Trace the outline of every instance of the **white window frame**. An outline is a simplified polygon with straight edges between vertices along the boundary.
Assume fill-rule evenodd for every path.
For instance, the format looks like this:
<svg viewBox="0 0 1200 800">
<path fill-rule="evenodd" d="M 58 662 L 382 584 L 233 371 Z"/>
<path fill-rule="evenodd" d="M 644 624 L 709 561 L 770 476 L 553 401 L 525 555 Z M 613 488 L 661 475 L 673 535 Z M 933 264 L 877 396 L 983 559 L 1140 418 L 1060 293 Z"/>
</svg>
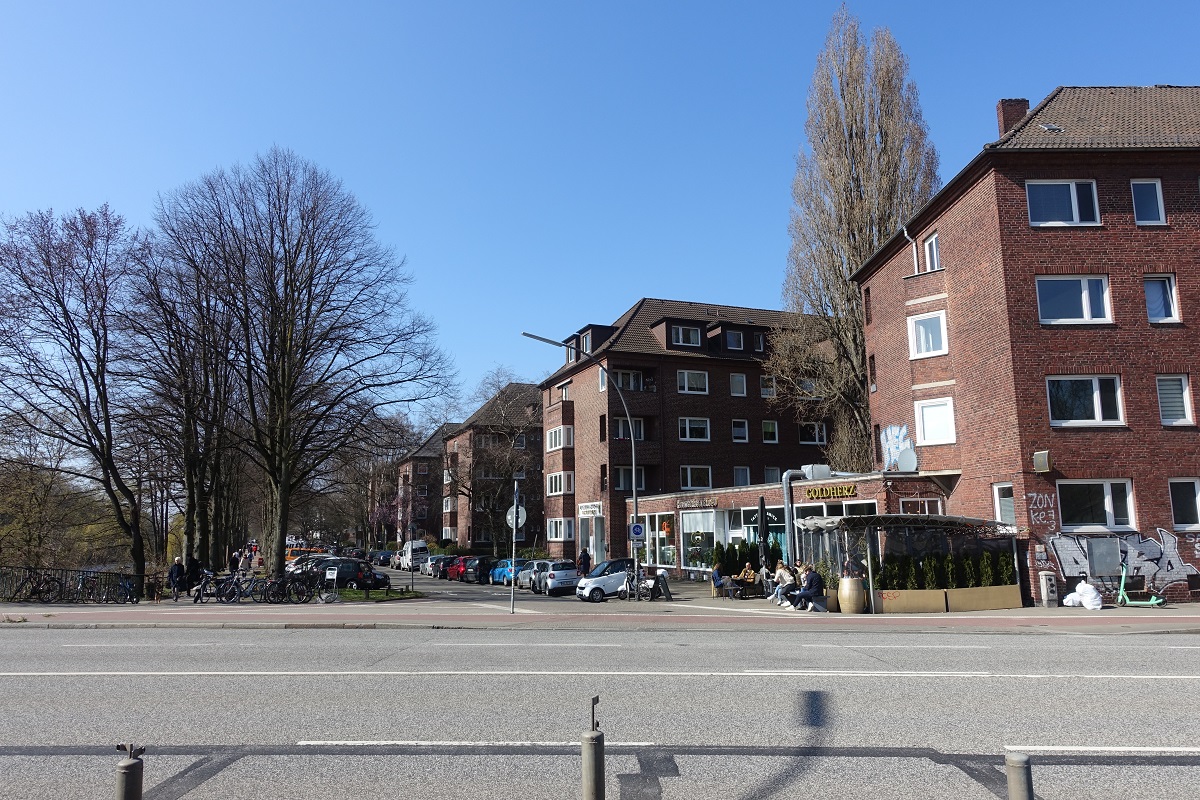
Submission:
<svg viewBox="0 0 1200 800">
<path fill-rule="evenodd" d="M 747 396 L 747 386 L 746 375 L 743 373 L 730 373 L 730 390 L 731 396 L 739 397 L 743 397 Z M 737 383 L 740 378 L 740 392 L 738 389 Z"/>
<path fill-rule="evenodd" d="M 773 467 L 769 466 L 764 468 L 764 483 L 771 484 L 780 482 L 781 478 L 781 472 L 779 467 Z"/>
<path fill-rule="evenodd" d="M 1144 294 L 1148 283 L 1166 283 L 1169 295 L 1171 307 L 1169 316 L 1156 317 L 1151 315 L 1149 297 L 1146 297 L 1147 318 L 1150 323 L 1169 323 L 1181 321 L 1176 279 L 1175 274 L 1148 274 L 1143 276 L 1143 286 Z"/>
<path fill-rule="evenodd" d="M 736 443 L 749 443 L 749 429 L 748 420 L 744 419 L 732 419 L 732 441 Z M 739 424 L 741 429 L 741 437 L 739 437 Z"/>
<path fill-rule="evenodd" d="M 1172 513 L 1172 524 L 1174 530 L 1195 531 L 1200 530 L 1200 479 L 1194 478 L 1173 478 L 1168 480 L 1169 497 Z M 1175 510 L 1175 499 L 1170 488 L 1177 484 L 1181 485 L 1186 484 L 1192 487 L 1194 509 L 1198 522 L 1180 522 L 1176 519 Z"/>
<path fill-rule="evenodd" d="M 1113 530 L 1134 530 L 1136 523 L 1134 513 L 1135 505 L 1132 488 L 1132 481 L 1128 479 L 1072 479 L 1056 481 L 1058 499 L 1060 525 L 1063 532 L 1099 532 Z M 1106 523 L 1068 523 L 1062 509 L 1062 493 L 1061 488 L 1066 485 L 1102 485 L 1104 490 L 1104 502 L 1106 517 Z M 1118 483 L 1125 487 L 1127 523 L 1117 523 L 1113 498 L 1112 487 Z"/>
<path fill-rule="evenodd" d="M 443 474 L 443 485 L 450 484 L 452 481 L 451 471 L 448 469 L 444 469 Z"/>
<path fill-rule="evenodd" d="M 619 389 L 631 391 L 642 391 L 644 386 L 643 375 L 640 370 L 612 370 L 615 382 Z"/>
<path fill-rule="evenodd" d="M 710 429 L 711 427 L 709 418 L 687 417 L 678 417 L 679 441 L 710 441 Z M 704 432 L 700 435 L 701 427 Z"/>
<path fill-rule="evenodd" d="M 1070 317 L 1042 317 L 1040 298 L 1040 291 L 1036 292 L 1039 318 L 1039 323 L 1060 325 L 1079 324 L 1100 324 L 1113 322 L 1112 315 L 1108 274 L 1073 274 L 1071 275 L 1036 275 L 1036 288 L 1040 290 L 1041 284 L 1053 281 L 1058 282 L 1076 281 L 1079 285 L 1082 310 L 1083 316 L 1078 318 Z M 1092 286 L 1089 282 L 1093 280 L 1102 280 L 1104 317 L 1092 317 Z"/>
<path fill-rule="evenodd" d="M 753 348 L 755 352 L 764 352 L 765 350 L 766 334 L 761 332 L 755 332 L 753 335 Z"/>
<path fill-rule="evenodd" d="M 702 344 L 701 334 L 701 330 L 698 326 L 671 325 L 671 344 L 677 346 L 698 347 Z M 689 336 L 685 336 L 685 332 L 694 334 L 695 341 L 688 341 Z"/>
<path fill-rule="evenodd" d="M 573 436 L 573 426 L 558 426 L 548 429 L 546 433 L 546 452 L 554 452 L 559 450 L 573 448 L 574 441 Z"/>
<path fill-rule="evenodd" d="M 574 533 L 575 523 L 575 518 L 550 518 L 546 520 L 546 535 L 547 541 L 573 541 L 575 537 Z"/>
<path fill-rule="evenodd" d="M 580 335 L 580 351 L 583 353 L 591 353 L 592 347 L 591 345 L 592 341 L 592 337 L 590 332 Z"/>
<path fill-rule="evenodd" d="M 456 528 L 448 527 L 442 527 L 442 540 L 457 540 L 457 533 Z"/>
<path fill-rule="evenodd" d="M 1099 226 L 1101 221 L 1095 180 L 1063 180 L 1027 180 L 1025 184 L 1027 199 L 1027 213 L 1031 227 L 1090 226 Z M 1068 185 L 1072 188 L 1070 194 L 1072 209 L 1072 220 L 1068 221 L 1058 220 L 1034 221 L 1029 190 L 1030 186 L 1044 186 L 1046 185 Z M 1078 203 L 1078 188 L 1081 183 L 1090 186 L 1093 207 L 1096 216 L 1096 220 L 1081 221 Z"/>
<path fill-rule="evenodd" d="M 608 371 L 604 368 L 600 368 L 598 371 L 598 391 L 602 392 L 606 391 L 607 385 Z"/>
<path fill-rule="evenodd" d="M 910 360 L 916 360 L 944 355 L 948 354 L 948 342 L 946 316 L 945 309 L 907 317 L 909 352 Z M 941 348 L 933 350 L 922 350 L 922 341 L 918 333 L 918 322 L 937 319 L 941 343 Z"/>
<path fill-rule="evenodd" d="M 574 494 L 575 489 L 574 482 L 574 475 L 573 471 L 565 471 L 561 472 L 549 473 L 546 476 L 546 496 L 560 496 L 570 494 Z"/>
<path fill-rule="evenodd" d="M 1163 426 L 1190 426 L 1195 424 L 1193 413 L 1189 376 L 1185 374 L 1161 374 L 1156 376 L 1156 389 L 1159 405 L 1160 421 Z M 1184 418 L 1170 419 L 1163 416 L 1162 397 L 1161 388 L 1163 381 L 1180 381 L 1182 390 L 1182 400 L 1184 408 Z"/>
<path fill-rule="evenodd" d="M 680 465 L 680 485 L 682 491 L 690 491 L 712 489 L 711 467 L 706 465 Z M 705 484 L 694 483 L 692 479 L 702 474 L 705 478 Z"/>
<path fill-rule="evenodd" d="M 627 418 L 623 416 L 613 417 L 613 439 L 617 441 L 625 441 L 630 440 L 629 431 L 630 423 L 632 423 L 632 438 L 636 441 L 640 441 L 644 440 L 644 419 L 636 417 Z"/>
<path fill-rule="evenodd" d="M 825 421 L 817 421 L 813 422 L 802 422 L 798 423 L 799 431 L 799 444 L 823 445 L 827 445 L 827 427 Z M 806 438 L 806 434 L 811 427 L 812 435 Z"/>
<path fill-rule="evenodd" d="M 914 414 L 916 433 L 916 446 L 930 446 L 956 443 L 956 424 L 954 416 L 954 403 L 952 397 L 942 397 L 922 400 L 914 402 Z M 950 437 L 943 439 L 931 439 L 925 428 L 923 412 L 926 409 L 932 409 L 940 406 L 945 407 L 950 419 Z"/>
<path fill-rule="evenodd" d="M 708 394 L 708 372 L 699 370 L 677 370 L 677 385 L 678 393 L 685 394 Z M 703 376 L 703 389 L 694 389 L 690 388 L 689 376 Z"/>
<path fill-rule="evenodd" d="M 558 386 L 560 398 L 560 402 L 566 402 L 570 400 L 570 382 L 568 381 Z"/>
<path fill-rule="evenodd" d="M 1015 492 L 1013 482 L 1000 482 L 992 484 L 993 501 L 994 509 L 994 519 L 1012 525 L 1016 525 Z M 1011 508 L 1013 518 L 1010 520 L 1004 520 L 1001 492 L 1007 488 L 1009 495 L 1009 504 Z"/>
<path fill-rule="evenodd" d="M 415 486 L 415 497 L 427 497 L 428 493 L 428 486 L 424 484 L 419 484 Z"/>
<path fill-rule="evenodd" d="M 451 513 L 455 511 L 455 507 L 454 498 L 450 496 L 443 497 L 442 509 L 442 513 Z"/>
<path fill-rule="evenodd" d="M 1135 224 L 1139 226 L 1163 226 L 1167 223 L 1160 179 L 1132 179 L 1130 183 L 1132 204 Z M 1138 206 L 1135 187 L 1140 185 L 1150 185 L 1154 187 L 1157 207 L 1158 219 L 1154 220 L 1144 221 L 1138 218 Z"/>
<path fill-rule="evenodd" d="M 734 466 L 733 471 L 733 486 L 747 486 L 751 485 L 750 480 L 750 467 L 746 466 Z"/>
<path fill-rule="evenodd" d="M 1125 424 L 1122 382 L 1119 375 L 1051 375 L 1046 377 L 1047 409 L 1051 427 L 1086 427 L 1121 426 Z M 1058 381 L 1084 381 L 1089 379 L 1092 383 L 1093 417 L 1089 419 L 1077 420 L 1069 420 L 1055 419 L 1051 397 L 1051 383 Z M 1114 381 L 1118 419 L 1102 419 L 1101 381 Z"/>
<path fill-rule="evenodd" d="M 940 255 L 938 241 L 938 234 L 934 232 L 924 239 L 923 243 L 925 259 L 923 267 L 923 272 L 929 272 L 938 271 L 942 268 L 940 262 Z"/>
<path fill-rule="evenodd" d="M 900 498 L 900 514 L 928 515 L 942 515 L 942 500 L 938 497 L 912 497 L 912 498 Z"/>
<path fill-rule="evenodd" d="M 726 330 L 725 337 L 726 349 L 730 350 L 741 351 L 744 349 L 744 335 L 742 331 L 734 330 Z"/>
<path fill-rule="evenodd" d="M 779 425 L 777 420 L 762 420 L 761 427 L 762 439 L 764 444 L 779 444 Z"/>
<path fill-rule="evenodd" d="M 771 398 L 776 396 L 777 389 L 776 386 L 776 380 L 774 376 L 764 375 L 760 377 L 760 396 L 763 398 Z"/>
<path fill-rule="evenodd" d="M 632 488 L 632 481 L 633 475 L 630 474 L 631 467 L 627 466 L 614 466 L 612 470 L 613 489 L 617 491 L 630 491 Z M 637 487 L 638 491 L 645 491 L 645 471 L 644 467 L 638 466 L 636 470 Z"/>
</svg>

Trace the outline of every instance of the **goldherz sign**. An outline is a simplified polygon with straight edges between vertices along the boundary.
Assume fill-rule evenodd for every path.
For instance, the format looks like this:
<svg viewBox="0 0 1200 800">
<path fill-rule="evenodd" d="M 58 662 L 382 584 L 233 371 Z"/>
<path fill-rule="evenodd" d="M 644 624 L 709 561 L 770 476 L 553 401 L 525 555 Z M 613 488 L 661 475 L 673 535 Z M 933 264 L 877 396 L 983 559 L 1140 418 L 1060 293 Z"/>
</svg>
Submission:
<svg viewBox="0 0 1200 800">
<path fill-rule="evenodd" d="M 846 484 L 842 485 L 807 487 L 804 492 L 805 499 L 828 499 L 852 497 L 857 497 L 857 486 L 854 484 Z"/>
</svg>

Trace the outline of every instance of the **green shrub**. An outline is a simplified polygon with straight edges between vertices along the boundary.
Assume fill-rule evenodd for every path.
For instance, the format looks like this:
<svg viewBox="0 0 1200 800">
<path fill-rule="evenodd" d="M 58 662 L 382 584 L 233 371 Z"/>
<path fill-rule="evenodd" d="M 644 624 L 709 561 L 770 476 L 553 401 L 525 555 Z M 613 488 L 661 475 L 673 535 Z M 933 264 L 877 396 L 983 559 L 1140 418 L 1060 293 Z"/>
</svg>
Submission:
<svg viewBox="0 0 1200 800">
<path fill-rule="evenodd" d="M 774 572 L 779 561 L 781 561 L 783 557 L 782 549 L 777 542 L 772 541 L 768 546 L 769 560 L 768 569 L 772 572 Z"/>
<path fill-rule="evenodd" d="M 959 584 L 958 560 L 951 551 L 945 554 L 943 561 L 943 567 L 945 588 L 950 589 L 958 588 Z"/>
<path fill-rule="evenodd" d="M 979 566 L 979 578 L 981 586 L 991 586 L 996 585 L 995 562 L 995 552 L 985 551 L 980 555 Z"/>
<path fill-rule="evenodd" d="M 938 573 L 938 565 L 939 557 L 932 554 L 926 554 L 922 561 L 922 569 L 924 580 L 924 587 L 927 589 L 935 589 L 942 588 L 940 579 Z"/>
<path fill-rule="evenodd" d="M 998 567 L 997 571 L 998 581 L 998 585 L 1012 585 L 1017 583 L 1013 560 L 1010 553 L 1006 552 L 1003 554 L 997 553 L 998 559 Z"/>
<path fill-rule="evenodd" d="M 902 588 L 902 581 L 899 560 L 895 555 L 888 555 L 884 559 L 879 575 L 879 579 L 877 584 L 877 588 L 882 589 L 897 589 Z"/>
<path fill-rule="evenodd" d="M 839 576 L 832 563 L 827 559 L 822 558 L 814 566 L 815 571 L 820 574 L 828 591 L 836 592 L 839 581 Z"/>
<path fill-rule="evenodd" d="M 979 586 L 978 567 L 976 558 L 969 554 L 964 553 L 961 558 L 961 566 L 964 588 L 973 588 Z"/>
<path fill-rule="evenodd" d="M 714 547 L 712 553 L 712 565 L 718 567 L 722 572 L 727 574 L 727 568 L 725 563 L 726 559 L 726 549 L 723 543 L 717 542 Z"/>
<path fill-rule="evenodd" d="M 906 557 L 907 565 L 905 580 L 905 588 L 909 590 L 916 590 L 922 588 L 918 571 L 917 559 Z"/>
</svg>

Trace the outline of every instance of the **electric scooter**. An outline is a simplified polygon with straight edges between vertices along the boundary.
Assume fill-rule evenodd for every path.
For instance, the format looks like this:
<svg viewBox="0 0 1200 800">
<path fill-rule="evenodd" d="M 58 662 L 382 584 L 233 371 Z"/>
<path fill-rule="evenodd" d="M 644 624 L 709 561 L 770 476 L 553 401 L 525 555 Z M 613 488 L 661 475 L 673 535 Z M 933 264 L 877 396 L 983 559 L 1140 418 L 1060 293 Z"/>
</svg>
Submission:
<svg viewBox="0 0 1200 800">
<path fill-rule="evenodd" d="M 1143 600 L 1136 600 L 1130 599 L 1126 592 L 1125 586 L 1127 570 L 1127 565 L 1123 562 L 1121 566 L 1121 579 L 1118 592 L 1117 601 L 1117 606 L 1156 607 L 1160 607 L 1165 605 L 1166 601 L 1165 597 L 1157 591 L 1151 590 L 1147 599 Z"/>
</svg>

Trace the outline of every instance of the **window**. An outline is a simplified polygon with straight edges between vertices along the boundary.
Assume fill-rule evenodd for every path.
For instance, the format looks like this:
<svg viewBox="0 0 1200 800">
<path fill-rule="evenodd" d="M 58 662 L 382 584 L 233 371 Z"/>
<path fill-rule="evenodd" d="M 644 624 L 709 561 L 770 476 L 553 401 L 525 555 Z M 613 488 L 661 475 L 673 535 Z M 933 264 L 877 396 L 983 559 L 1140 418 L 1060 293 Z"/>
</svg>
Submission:
<svg viewBox="0 0 1200 800">
<path fill-rule="evenodd" d="M 443 484 L 450 484 L 452 479 L 450 470 L 446 469 L 443 474 Z"/>
<path fill-rule="evenodd" d="M 761 352 L 765 351 L 765 347 L 766 335 L 763 333 L 753 333 L 754 350 L 757 352 Z"/>
<path fill-rule="evenodd" d="M 1118 376 L 1051 376 L 1047 380 L 1051 425 L 1056 427 L 1078 425 L 1116 424 L 1122 422 L 1122 413 L 1120 395 L 1120 382 Z"/>
<path fill-rule="evenodd" d="M 933 445 L 954 443 L 956 439 L 952 398 L 939 398 L 914 402 L 914 408 L 917 432 L 916 445 Z"/>
<path fill-rule="evenodd" d="M 624 370 L 614 370 L 613 374 L 618 388 L 623 390 L 642 391 L 643 387 L 643 376 L 640 371 Z"/>
<path fill-rule="evenodd" d="M 1057 488 L 1063 530 L 1102 530 L 1114 528 L 1130 528 L 1132 524 L 1130 496 L 1132 484 L 1127 480 L 1081 481 L 1058 481 Z"/>
<path fill-rule="evenodd" d="M 422 475 L 427 475 L 429 471 L 429 464 L 421 462 L 417 466 L 417 474 Z"/>
<path fill-rule="evenodd" d="M 1040 276 L 1036 278 L 1038 300 L 1039 322 L 1050 324 L 1101 322 L 1110 322 L 1108 298 L 1108 276 Z"/>
<path fill-rule="evenodd" d="M 799 423 L 799 443 L 804 444 L 810 444 L 823 445 L 827 444 L 827 433 L 825 421 L 817 422 L 803 422 Z"/>
<path fill-rule="evenodd" d="M 777 421 L 771 420 L 764 420 L 762 423 L 762 437 L 764 443 L 776 444 L 779 440 L 778 427 Z"/>
<path fill-rule="evenodd" d="M 1014 489 L 1012 483 L 998 483 L 993 485 L 994 513 L 996 520 L 1012 525 L 1016 524 L 1014 496 Z"/>
<path fill-rule="evenodd" d="M 546 520 L 546 535 L 548 541 L 574 541 L 574 518 L 552 518 Z"/>
<path fill-rule="evenodd" d="M 428 486 L 423 484 L 415 486 L 415 495 L 418 497 L 426 497 L 428 494 Z"/>
<path fill-rule="evenodd" d="M 1160 181 L 1156 179 L 1142 179 L 1131 181 L 1134 215 L 1136 225 L 1160 225 L 1165 224 L 1165 219 Z"/>
<path fill-rule="evenodd" d="M 566 363 L 573 363 L 576 359 L 576 349 L 574 345 L 567 345 L 565 348 L 565 353 Z"/>
<path fill-rule="evenodd" d="M 591 353 L 592 347 L 591 343 L 592 341 L 592 337 L 590 332 L 583 334 L 580 338 L 580 349 L 582 353 Z"/>
<path fill-rule="evenodd" d="M 680 467 L 680 481 L 682 490 L 687 490 L 706 489 L 711 488 L 711 468 L 707 466 L 696 466 L 686 465 Z"/>
<path fill-rule="evenodd" d="M 602 368 L 598 370 L 598 391 L 602 392 L 606 390 L 608 374 L 606 369 Z"/>
<path fill-rule="evenodd" d="M 560 401 L 564 402 L 569 401 L 570 397 L 569 387 L 569 383 L 564 383 L 558 387 L 560 396 Z"/>
<path fill-rule="evenodd" d="M 750 468 L 747 466 L 735 466 L 733 484 L 735 486 L 750 486 Z"/>
<path fill-rule="evenodd" d="M 671 341 L 673 345 L 696 346 L 700 346 L 700 329 L 695 327 L 672 325 L 671 328 Z"/>
<path fill-rule="evenodd" d="M 908 317 L 908 333 L 910 360 L 943 355 L 948 352 L 946 332 L 946 311 L 937 311 Z"/>
<path fill-rule="evenodd" d="M 526 476 L 524 468 L 515 468 L 512 476 L 514 480 L 524 480 Z"/>
<path fill-rule="evenodd" d="M 547 489 L 546 494 L 549 496 L 555 496 L 574 493 L 574 472 L 568 472 L 547 473 Z"/>
<path fill-rule="evenodd" d="M 941 502 L 940 498 L 901 498 L 900 503 L 900 513 L 905 514 L 930 515 L 941 515 Z"/>
<path fill-rule="evenodd" d="M 631 468 L 618 466 L 613 468 L 613 489 L 623 491 L 629 491 L 633 488 L 632 481 Z M 645 474 L 643 466 L 636 469 L 637 488 L 640 492 L 645 489 Z"/>
<path fill-rule="evenodd" d="M 454 498 L 450 497 L 444 497 L 442 507 L 443 513 L 448 513 L 454 511 Z"/>
<path fill-rule="evenodd" d="M 427 508 L 423 506 L 417 508 L 415 514 L 416 519 L 427 519 Z"/>
<path fill-rule="evenodd" d="M 573 447 L 573 426 L 560 426 L 549 429 L 546 433 L 546 452 L 550 452 Z"/>
<path fill-rule="evenodd" d="M 1174 528 L 1179 529 L 1200 529 L 1200 480 L 1194 479 L 1173 479 L 1169 481 L 1169 486 Z"/>
<path fill-rule="evenodd" d="M 1089 225 L 1099 224 L 1098 206 L 1094 181 L 1027 181 L 1026 185 L 1030 226 Z"/>
<path fill-rule="evenodd" d="M 1160 276 L 1146 276 L 1143 280 L 1148 319 L 1150 323 L 1161 322 L 1178 322 L 1180 318 L 1177 309 L 1175 279 L 1173 275 L 1162 275 Z"/>
<path fill-rule="evenodd" d="M 732 373 L 730 376 L 730 386 L 731 396 L 746 396 L 746 378 L 745 374 L 739 373 Z"/>
<path fill-rule="evenodd" d="M 725 336 L 727 349 L 732 350 L 743 350 L 743 333 L 740 331 L 727 331 Z"/>
<path fill-rule="evenodd" d="M 748 429 L 748 421 L 744 419 L 734 419 L 732 422 L 732 442 L 748 442 L 749 438 Z"/>
<path fill-rule="evenodd" d="M 634 418 L 628 419 L 624 417 L 619 417 L 615 419 L 614 440 L 627 440 L 632 439 L 640 441 L 644 439 L 644 422 L 642 418 Z M 632 438 L 630 434 L 630 422 L 632 422 Z"/>
<path fill-rule="evenodd" d="M 491 464 L 481 464 L 475 468 L 475 477 L 480 479 L 491 480 L 500 479 L 508 476 L 499 471 L 497 465 Z"/>
<path fill-rule="evenodd" d="M 935 232 L 924 240 L 924 248 L 925 258 L 924 271 L 929 272 L 936 271 L 941 269 L 938 245 L 938 237 Z"/>
<path fill-rule="evenodd" d="M 707 372 L 701 371 L 695 371 L 681 370 L 677 372 L 678 378 L 678 392 L 683 393 L 708 394 L 708 376 Z"/>
<path fill-rule="evenodd" d="M 776 384 L 774 376 L 760 376 L 760 395 L 764 398 L 776 397 Z"/>
<path fill-rule="evenodd" d="M 482 434 L 475 434 L 474 441 L 474 447 L 477 449 L 486 449 L 500 446 L 502 443 L 502 435 L 494 433 Z"/>
<path fill-rule="evenodd" d="M 864 318 L 864 323 L 869 325 L 872 321 L 872 308 L 870 287 L 863 287 L 862 294 L 862 302 Z"/>
<path fill-rule="evenodd" d="M 513 449 L 525 449 L 526 445 L 526 437 L 524 433 L 515 435 L 513 442 Z"/>
<path fill-rule="evenodd" d="M 709 441 L 709 418 L 703 418 L 681 417 L 679 420 L 679 439 L 682 441 Z"/>
<path fill-rule="evenodd" d="M 776 467 L 764 467 L 764 483 L 775 483 L 780 482 L 781 478 L 780 468 Z"/>
<path fill-rule="evenodd" d="M 875 356 L 872 354 L 868 356 L 868 367 L 869 389 L 870 392 L 875 392 L 877 388 Z"/>
<path fill-rule="evenodd" d="M 447 539 L 452 540 L 457 539 L 456 528 L 450 527 L 443 527 L 442 532 L 442 539 L 445 540 Z"/>
<path fill-rule="evenodd" d="M 1189 425 L 1193 423 L 1188 377 L 1184 375 L 1161 375 L 1156 377 L 1160 418 L 1162 425 Z"/>
</svg>

